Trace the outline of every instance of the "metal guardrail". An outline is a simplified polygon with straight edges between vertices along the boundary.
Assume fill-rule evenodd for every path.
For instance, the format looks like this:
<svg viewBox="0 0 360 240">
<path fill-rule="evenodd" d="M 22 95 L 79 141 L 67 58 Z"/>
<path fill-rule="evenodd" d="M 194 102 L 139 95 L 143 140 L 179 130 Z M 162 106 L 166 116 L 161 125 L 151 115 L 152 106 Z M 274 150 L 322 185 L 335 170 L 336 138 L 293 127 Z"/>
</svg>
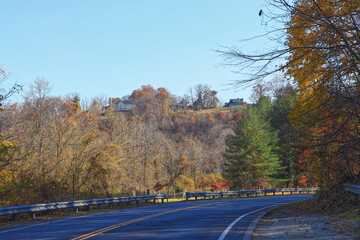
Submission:
<svg viewBox="0 0 360 240">
<path fill-rule="evenodd" d="M 108 204 L 110 205 L 116 203 L 120 204 L 134 202 L 139 203 L 141 200 L 146 202 L 151 201 L 156 202 L 156 200 L 160 200 L 164 203 L 164 199 L 168 199 L 168 194 L 159 194 L 157 195 L 150 195 L 127 197 L 103 198 L 99 199 L 79 200 L 74 201 L 62 202 L 39 204 L 19 206 L 9 207 L 0 208 L 0 216 L 11 215 L 15 221 L 17 215 L 23 213 L 30 213 L 33 219 L 35 217 L 35 213 L 38 212 L 53 210 L 69 208 L 74 208 L 77 212 L 79 207 L 86 207 L 88 211 L 92 205 L 97 205 L 99 209 L 103 204 Z M 283 195 L 285 192 L 289 192 L 292 194 L 295 192 L 305 192 L 316 191 L 320 188 L 279 188 L 277 189 L 269 189 L 249 190 L 235 191 L 213 192 L 186 192 L 186 200 L 189 200 L 189 198 L 193 198 L 198 199 L 198 197 L 202 197 L 205 199 L 208 197 L 212 197 L 221 196 L 219 197 L 238 195 L 239 197 L 243 195 L 249 196 L 250 195 L 265 195 L 265 196 L 269 193 L 273 193 L 282 192 Z M 357 188 L 357 193 L 360 194 L 360 186 L 355 185 Z M 349 189 L 353 185 L 349 185 Z"/>
<path fill-rule="evenodd" d="M 139 201 L 143 201 L 147 202 L 152 200 L 154 202 L 159 199 L 164 203 L 164 199 L 168 199 L 168 194 L 159 194 L 157 195 L 150 195 L 129 197 L 125 197 L 105 198 L 98 199 L 80 200 L 64 202 L 49 203 L 41 204 L 29 205 L 9 207 L 0 208 L 0 216 L 5 215 L 12 215 L 14 220 L 16 219 L 16 215 L 22 213 L 31 213 L 33 218 L 35 218 L 35 213 L 38 212 L 52 210 L 68 208 L 75 208 L 77 212 L 79 207 L 85 207 L 89 210 L 91 205 L 96 205 L 100 208 L 101 204 L 111 204 L 116 203 L 120 204 L 125 202 L 129 204 L 130 202 L 134 202 L 139 203 Z"/>
<path fill-rule="evenodd" d="M 360 185 L 358 185 L 346 183 L 347 184 L 344 184 L 346 192 L 347 191 L 348 191 L 352 192 L 356 194 L 359 194 L 360 196 Z"/>
<path fill-rule="evenodd" d="M 237 195 L 239 196 L 246 195 L 247 198 L 250 195 L 256 195 L 254 196 L 262 195 L 267 196 L 268 193 L 273 193 L 274 196 L 277 192 L 281 192 L 283 196 L 285 192 L 290 192 L 291 195 L 295 192 L 299 192 L 300 194 L 303 192 L 319 191 L 319 188 L 277 188 L 275 189 L 265 189 L 251 190 L 233 191 L 213 192 L 192 192 L 194 193 L 188 192 L 186 194 L 186 200 L 189 200 L 189 198 L 195 198 L 196 201 L 198 197 L 202 197 L 205 199 L 208 197 L 212 197 L 214 198 L 218 196 L 222 197 L 226 196 L 230 196 Z"/>
</svg>

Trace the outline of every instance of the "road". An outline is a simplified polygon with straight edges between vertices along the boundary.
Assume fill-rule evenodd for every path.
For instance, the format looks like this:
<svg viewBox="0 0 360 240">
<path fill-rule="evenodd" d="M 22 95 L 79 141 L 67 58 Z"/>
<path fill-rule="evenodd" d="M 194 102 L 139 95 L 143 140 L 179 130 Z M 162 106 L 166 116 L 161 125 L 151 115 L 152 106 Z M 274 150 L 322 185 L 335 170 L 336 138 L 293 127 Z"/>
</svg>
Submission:
<svg viewBox="0 0 360 240">
<path fill-rule="evenodd" d="M 4 228 L 0 229 L 0 239 L 71 239 L 75 240 L 90 239 L 194 239 L 208 240 L 213 239 L 219 240 L 227 239 L 243 239 L 244 234 L 248 227 L 265 209 L 276 205 L 309 199 L 314 196 L 306 194 L 302 195 L 269 196 L 267 197 L 232 199 L 194 201 L 165 204 L 151 205 L 142 207 L 114 210 L 98 213 L 37 222 L 25 225 L 19 225 L 9 228 Z"/>
</svg>

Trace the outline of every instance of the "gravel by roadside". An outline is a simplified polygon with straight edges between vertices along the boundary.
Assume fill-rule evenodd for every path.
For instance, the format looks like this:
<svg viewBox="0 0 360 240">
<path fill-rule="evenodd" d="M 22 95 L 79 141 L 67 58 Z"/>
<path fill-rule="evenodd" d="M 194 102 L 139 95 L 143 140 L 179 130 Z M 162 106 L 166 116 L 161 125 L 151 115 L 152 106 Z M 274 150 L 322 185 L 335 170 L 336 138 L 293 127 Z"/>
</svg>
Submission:
<svg viewBox="0 0 360 240">
<path fill-rule="evenodd" d="M 285 207 L 285 208 L 274 209 L 263 217 L 258 224 L 253 234 L 252 240 L 258 240 L 277 239 L 281 240 L 288 239 L 308 239 L 335 240 L 360 239 L 360 234 L 353 231 L 354 227 L 352 223 L 343 218 L 321 214 L 315 214 L 303 213 L 294 209 Z"/>
</svg>

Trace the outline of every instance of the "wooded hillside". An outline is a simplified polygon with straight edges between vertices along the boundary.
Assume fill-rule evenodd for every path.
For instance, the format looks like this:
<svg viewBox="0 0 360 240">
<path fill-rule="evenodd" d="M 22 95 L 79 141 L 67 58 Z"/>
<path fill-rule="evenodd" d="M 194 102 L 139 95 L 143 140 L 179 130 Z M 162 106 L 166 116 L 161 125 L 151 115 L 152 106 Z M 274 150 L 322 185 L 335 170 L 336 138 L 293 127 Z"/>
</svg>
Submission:
<svg viewBox="0 0 360 240">
<path fill-rule="evenodd" d="M 2 205 L 28 204 L 38 202 L 48 202 L 119 195 L 132 195 L 134 190 L 144 192 L 147 188 L 156 191 L 169 189 L 179 191 L 210 190 L 212 182 L 226 182 L 221 176 L 224 166 L 225 137 L 232 132 L 232 125 L 241 117 L 241 112 L 221 112 L 213 114 L 182 110 L 175 112 L 169 109 L 169 95 L 164 88 L 156 90 L 149 86 L 134 91 L 130 99 L 136 103 L 131 112 L 115 112 L 111 106 L 103 114 L 96 102 L 90 106 L 89 110 L 82 110 L 78 98 L 67 99 L 52 96 L 48 81 L 37 80 L 26 95 L 23 103 L 7 104 L 0 115 L 2 138 L 2 146 L 0 194 Z"/>
</svg>

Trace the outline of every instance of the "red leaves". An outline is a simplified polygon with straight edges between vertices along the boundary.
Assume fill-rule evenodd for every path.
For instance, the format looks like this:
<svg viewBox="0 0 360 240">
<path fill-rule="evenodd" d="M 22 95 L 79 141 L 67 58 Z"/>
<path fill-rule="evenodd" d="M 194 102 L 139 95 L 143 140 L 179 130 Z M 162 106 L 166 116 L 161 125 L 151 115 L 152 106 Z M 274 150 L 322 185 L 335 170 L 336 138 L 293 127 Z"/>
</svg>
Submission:
<svg viewBox="0 0 360 240">
<path fill-rule="evenodd" d="M 165 186 L 166 185 L 164 185 L 159 182 L 157 182 L 153 188 L 154 188 L 155 192 L 161 191 Z"/>
<path fill-rule="evenodd" d="M 222 183 L 221 182 L 213 181 L 211 185 L 212 190 L 218 191 L 222 190 Z"/>
<path fill-rule="evenodd" d="M 266 183 L 264 179 L 260 179 L 259 181 L 258 179 L 258 188 L 266 188 Z"/>
<path fill-rule="evenodd" d="M 211 187 L 213 189 L 211 190 L 220 191 L 224 189 L 228 189 L 234 185 L 231 181 L 227 180 L 225 180 L 221 182 L 216 181 L 212 181 Z"/>
<path fill-rule="evenodd" d="M 237 113 L 233 115 L 233 120 L 236 121 L 240 121 L 242 117 L 242 113 Z"/>
<path fill-rule="evenodd" d="M 216 115 L 217 118 L 220 119 L 224 119 L 226 117 L 226 113 L 224 112 L 218 112 Z"/>
<path fill-rule="evenodd" d="M 301 187 L 308 186 L 307 180 L 307 176 L 305 175 L 304 174 L 301 178 L 301 179 L 298 180 L 298 182 Z"/>
</svg>

